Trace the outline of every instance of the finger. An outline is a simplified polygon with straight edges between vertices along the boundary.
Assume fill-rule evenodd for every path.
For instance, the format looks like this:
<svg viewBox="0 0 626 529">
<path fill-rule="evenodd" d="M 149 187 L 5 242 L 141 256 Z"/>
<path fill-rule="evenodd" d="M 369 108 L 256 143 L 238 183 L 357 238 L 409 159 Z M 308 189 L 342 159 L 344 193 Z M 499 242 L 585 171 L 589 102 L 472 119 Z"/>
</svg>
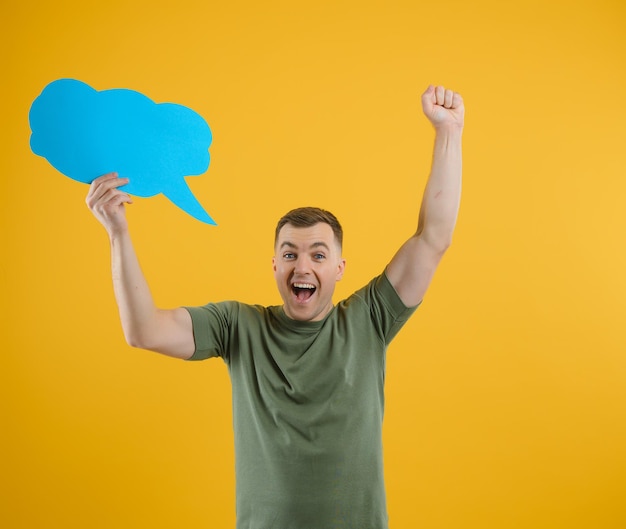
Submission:
<svg viewBox="0 0 626 529">
<path fill-rule="evenodd" d="M 110 173 L 94 180 L 91 185 L 87 196 L 87 200 L 91 200 L 98 201 L 108 190 L 116 188 L 129 183 L 129 178 L 119 178 L 116 173 Z"/>
<path fill-rule="evenodd" d="M 91 183 L 91 188 L 96 188 L 102 184 L 104 182 L 114 179 L 118 177 L 118 173 L 114 172 L 112 172 L 100 176 L 94 179 Z"/>
<path fill-rule="evenodd" d="M 435 90 L 435 94 L 436 98 L 435 103 L 438 105 L 443 105 L 445 100 L 445 88 L 442 86 L 437 86 Z"/>
<path fill-rule="evenodd" d="M 435 103 L 435 89 L 433 85 L 429 85 L 425 92 L 421 95 L 421 105 L 424 112 L 428 115 L 431 113 L 432 108 Z"/>
<path fill-rule="evenodd" d="M 120 191 L 117 189 L 111 189 L 103 196 L 101 202 L 106 204 L 110 204 L 119 205 L 123 203 L 132 203 L 132 198 L 128 193 Z"/>
<path fill-rule="evenodd" d="M 92 181 L 92 183 L 97 183 L 108 179 L 115 178 L 119 177 L 117 172 L 110 172 L 99 176 Z"/>
<path fill-rule="evenodd" d="M 443 106 L 446 108 L 451 108 L 452 106 L 454 92 L 451 90 L 445 90 L 444 95 L 444 102 Z"/>
<path fill-rule="evenodd" d="M 102 215 L 106 217 L 113 213 L 113 214 L 121 208 L 125 204 L 132 204 L 133 202 L 129 194 L 113 190 L 100 201 L 91 206 L 91 210 L 98 215 Z"/>
<path fill-rule="evenodd" d="M 132 200 L 129 194 L 116 188 L 111 188 L 101 197 L 98 203 L 107 204 L 112 203 L 118 205 L 125 202 L 132 203 Z"/>
<path fill-rule="evenodd" d="M 435 88 L 433 85 L 429 85 L 425 92 L 422 95 L 422 101 L 425 102 L 429 102 L 434 103 L 435 101 L 435 95 L 434 97 Z"/>
<path fill-rule="evenodd" d="M 463 105 L 463 99 L 461 95 L 459 93 L 455 92 L 453 98 L 452 104 L 452 108 L 457 108 Z"/>
<path fill-rule="evenodd" d="M 120 195 L 118 194 L 129 196 L 128 194 L 117 189 L 120 186 L 126 184 L 129 180 L 126 178 L 116 178 L 110 179 L 106 179 L 102 181 L 96 186 L 91 188 L 86 198 L 86 202 L 89 208 L 93 209 L 100 204 L 108 202 L 114 197 Z"/>
<path fill-rule="evenodd" d="M 95 195 L 104 183 L 117 179 L 118 175 L 114 171 L 100 176 L 96 178 L 91 182 L 90 187 L 87 197 Z"/>
</svg>

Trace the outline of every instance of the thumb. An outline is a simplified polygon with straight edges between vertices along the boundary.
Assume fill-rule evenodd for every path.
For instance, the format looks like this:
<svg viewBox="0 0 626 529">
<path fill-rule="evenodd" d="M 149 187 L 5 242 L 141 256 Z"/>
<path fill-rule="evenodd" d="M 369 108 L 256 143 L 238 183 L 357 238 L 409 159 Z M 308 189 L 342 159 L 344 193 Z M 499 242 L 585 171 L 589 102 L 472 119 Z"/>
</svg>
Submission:
<svg viewBox="0 0 626 529">
<path fill-rule="evenodd" d="M 422 95 L 421 100 L 422 110 L 424 114 L 430 119 L 433 112 L 434 107 L 436 103 L 436 99 L 435 88 L 433 85 L 429 85 L 425 92 Z"/>
<path fill-rule="evenodd" d="M 431 103 L 431 104 L 436 102 L 435 91 L 435 87 L 431 84 L 422 95 L 422 102 L 426 104 L 427 103 Z"/>
</svg>

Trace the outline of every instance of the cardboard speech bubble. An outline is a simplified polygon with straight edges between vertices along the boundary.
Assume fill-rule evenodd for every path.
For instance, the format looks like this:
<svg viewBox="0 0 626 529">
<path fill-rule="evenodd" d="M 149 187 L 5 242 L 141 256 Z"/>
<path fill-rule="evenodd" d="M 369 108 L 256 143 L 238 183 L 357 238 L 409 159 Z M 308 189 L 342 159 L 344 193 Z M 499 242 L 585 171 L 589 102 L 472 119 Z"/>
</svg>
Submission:
<svg viewBox="0 0 626 529">
<path fill-rule="evenodd" d="M 198 220 L 215 226 L 213 220 L 195 197 L 185 181 L 185 176 L 200 175 L 207 171 L 210 161 L 209 147 L 212 141 L 212 133 L 206 121 L 190 108 L 171 103 L 156 103 L 141 93 L 126 89 L 114 89 L 99 91 L 80 81 L 71 79 L 59 79 L 47 85 L 31 106 L 29 117 L 31 131 L 30 146 L 34 153 L 47 159 L 50 164 L 63 174 L 80 182 L 89 183 L 102 174 L 113 172 L 130 179 L 129 184 L 120 188 L 128 193 L 141 197 L 149 197 L 162 193 L 177 206 Z"/>
</svg>

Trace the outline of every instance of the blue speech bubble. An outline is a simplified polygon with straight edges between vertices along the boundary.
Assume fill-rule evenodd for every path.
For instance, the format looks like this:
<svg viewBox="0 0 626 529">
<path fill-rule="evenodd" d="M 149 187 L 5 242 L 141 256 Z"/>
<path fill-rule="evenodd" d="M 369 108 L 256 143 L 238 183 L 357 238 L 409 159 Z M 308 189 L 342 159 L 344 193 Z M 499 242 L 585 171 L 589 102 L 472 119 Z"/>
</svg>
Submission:
<svg viewBox="0 0 626 529">
<path fill-rule="evenodd" d="M 195 197 L 185 181 L 185 176 L 200 175 L 207 171 L 210 161 L 209 148 L 212 141 L 211 131 L 205 120 L 190 108 L 170 103 L 156 103 L 141 93 L 126 89 L 96 90 L 81 81 L 70 79 L 59 79 L 47 85 L 31 106 L 29 117 L 31 131 L 30 146 L 34 153 L 47 159 L 51 165 L 63 174 L 80 182 L 89 183 L 102 174 L 113 172 L 130 179 L 130 183 L 120 188 L 129 193 L 141 197 L 149 197 L 162 193 L 177 206 L 198 220 L 212 225 L 216 224 Z"/>
</svg>

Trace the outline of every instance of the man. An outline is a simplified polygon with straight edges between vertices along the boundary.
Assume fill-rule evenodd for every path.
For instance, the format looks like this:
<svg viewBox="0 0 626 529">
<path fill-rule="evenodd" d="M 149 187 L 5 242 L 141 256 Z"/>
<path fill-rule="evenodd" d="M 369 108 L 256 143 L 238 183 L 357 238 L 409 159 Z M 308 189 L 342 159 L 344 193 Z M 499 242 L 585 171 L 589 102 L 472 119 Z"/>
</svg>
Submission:
<svg viewBox="0 0 626 529">
<path fill-rule="evenodd" d="M 461 194 L 461 140 L 465 109 L 460 95 L 440 86 L 430 86 L 422 96 L 422 109 L 436 130 L 432 167 L 420 209 L 417 231 L 398 251 L 380 276 L 336 306 L 332 300 L 336 281 L 342 278 L 345 264 L 341 254 L 342 228 L 333 214 L 317 208 L 298 208 L 280 219 L 276 231 L 273 270 L 283 305 L 274 307 L 251 306 L 235 302 L 212 303 L 205 306 L 162 310 L 155 306 L 132 245 L 125 216 L 125 204 L 133 201 L 117 188 L 128 181 L 111 173 L 93 181 L 86 203 L 107 230 L 111 242 L 113 286 L 127 343 L 182 359 L 202 359 L 219 355 L 228 364 L 233 390 L 237 491 L 237 529 L 384 529 L 388 528 L 382 464 L 382 431 L 385 348 L 421 302 L 454 231 Z"/>
</svg>

